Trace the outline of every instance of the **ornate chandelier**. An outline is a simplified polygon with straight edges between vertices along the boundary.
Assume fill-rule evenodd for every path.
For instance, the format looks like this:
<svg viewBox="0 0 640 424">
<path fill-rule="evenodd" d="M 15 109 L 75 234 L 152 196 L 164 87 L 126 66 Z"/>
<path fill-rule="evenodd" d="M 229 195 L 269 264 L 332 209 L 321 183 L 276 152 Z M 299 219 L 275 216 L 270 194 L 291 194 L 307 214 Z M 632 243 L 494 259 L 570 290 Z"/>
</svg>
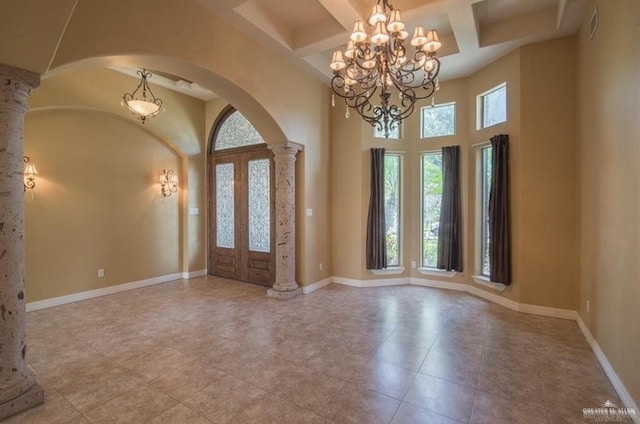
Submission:
<svg viewBox="0 0 640 424">
<path fill-rule="evenodd" d="M 150 88 L 146 79 L 152 76 L 151 72 L 144 70 L 137 70 L 137 74 L 141 76 L 141 81 L 135 90 L 131 93 L 125 93 L 123 97 L 123 105 L 126 105 L 131 112 L 144 124 L 148 118 L 156 116 L 161 110 L 164 102 L 159 98 L 155 97 Z"/>
<path fill-rule="evenodd" d="M 440 62 L 437 57 L 437 51 L 441 46 L 437 32 L 434 28 L 426 33 L 422 25 L 416 27 L 410 43 L 416 50 L 410 58 L 404 44 L 409 35 L 397 9 L 390 5 L 388 0 L 378 0 L 368 20 L 368 27 L 361 21 L 356 21 L 345 51 L 338 50 L 333 53 L 330 68 L 335 72 L 331 82 L 332 91 L 344 99 L 347 106 L 346 117 L 349 117 L 349 109 L 354 108 L 364 120 L 384 133 L 386 138 L 406 118 L 414 111 L 416 100 L 427 99 L 438 89 L 438 76 L 440 69 Z M 371 102 L 379 91 L 380 104 L 375 106 Z M 397 94 L 399 100 L 396 104 L 392 102 L 392 94 Z"/>
</svg>

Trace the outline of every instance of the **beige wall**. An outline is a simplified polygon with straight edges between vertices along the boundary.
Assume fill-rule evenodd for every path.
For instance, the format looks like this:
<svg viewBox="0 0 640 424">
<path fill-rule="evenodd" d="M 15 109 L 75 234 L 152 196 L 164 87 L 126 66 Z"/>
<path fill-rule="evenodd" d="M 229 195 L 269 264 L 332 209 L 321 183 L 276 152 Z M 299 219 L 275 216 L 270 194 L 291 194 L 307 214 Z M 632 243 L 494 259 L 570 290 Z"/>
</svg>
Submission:
<svg viewBox="0 0 640 424">
<path fill-rule="evenodd" d="M 543 43 L 535 44 L 521 48 L 521 116 L 521 139 L 519 203 L 519 268 L 517 274 L 518 280 L 521 284 L 520 302 L 573 310 L 577 310 L 578 286 L 577 266 L 578 250 L 577 246 L 578 218 L 576 214 L 577 200 L 576 89 L 575 85 L 576 65 L 576 37 L 570 37 Z"/>
<path fill-rule="evenodd" d="M 200 188 L 200 154 L 186 156 L 180 150 L 189 150 L 204 137 L 204 102 L 155 86 L 154 91 L 172 113 L 164 112 L 143 126 L 119 102 L 120 95 L 135 88 L 139 80 L 102 68 L 95 68 L 71 72 L 45 79 L 29 98 L 30 111 L 25 121 L 25 151 L 36 164 L 40 173 L 33 199 L 27 193 L 27 301 L 34 301 L 149 278 L 204 269 L 206 248 L 203 244 L 204 214 L 189 216 L 189 207 L 204 209 L 204 193 Z M 160 198 L 158 178 L 164 168 L 175 170 L 180 180 L 178 193 L 166 199 Z M 98 279 L 98 268 L 105 268 L 105 277 Z"/>
<path fill-rule="evenodd" d="M 183 164 L 178 154 L 136 123 L 107 113 L 83 109 L 51 109 L 32 112 L 27 115 L 25 129 L 25 151 L 39 171 L 33 195 L 26 193 L 26 290 L 28 302 L 181 272 L 182 268 L 182 214 L 179 197 L 174 196 L 164 199 L 160 196 L 158 179 L 163 169 L 173 169 L 180 175 Z M 101 268 L 105 270 L 105 277 L 99 279 L 96 272 Z"/>
<path fill-rule="evenodd" d="M 580 176 L 580 315 L 636 402 L 640 404 L 640 196 L 640 50 L 640 4 L 637 0 L 591 1 L 588 14 L 578 35 L 578 136 Z M 589 38 L 589 19 L 596 3 L 599 11 L 599 28 L 594 38 Z M 585 307 L 590 301 L 590 311 Z"/>
</svg>

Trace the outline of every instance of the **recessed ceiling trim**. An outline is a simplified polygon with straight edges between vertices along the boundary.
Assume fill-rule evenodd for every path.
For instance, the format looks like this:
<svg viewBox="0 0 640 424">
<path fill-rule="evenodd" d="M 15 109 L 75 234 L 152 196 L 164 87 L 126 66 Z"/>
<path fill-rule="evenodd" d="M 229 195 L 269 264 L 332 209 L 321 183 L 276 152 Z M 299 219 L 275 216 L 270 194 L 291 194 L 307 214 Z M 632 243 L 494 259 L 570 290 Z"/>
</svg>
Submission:
<svg viewBox="0 0 640 424">
<path fill-rule="evenodd" d="M 346 30 L 351 31 L 353 27 L 354 22 L 358 20 L 363 20 L 365 15 L 364 11 L 363 11 L 350 0 L 317 0 Z"/>
<path fill-rule="evenodd" d="M 294 34 L 290 28 L 280 20 L 270 14 L 262 7 L 251 0 L 234 9 L 242 17 L 273 39 L 290 50 L 293 48 Z"/>
</svg>

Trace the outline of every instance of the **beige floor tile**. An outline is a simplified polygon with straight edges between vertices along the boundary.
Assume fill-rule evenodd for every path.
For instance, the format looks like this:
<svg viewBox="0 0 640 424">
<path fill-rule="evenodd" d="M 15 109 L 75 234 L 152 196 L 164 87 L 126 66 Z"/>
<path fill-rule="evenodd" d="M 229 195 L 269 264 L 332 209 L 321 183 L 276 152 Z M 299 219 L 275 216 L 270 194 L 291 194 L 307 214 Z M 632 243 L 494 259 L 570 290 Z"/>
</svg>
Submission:
<svg viewBox="0 0 640 424">
<path fill-rule="evenodd" d="M 420 408 L 410 404 L 403 403 L 398 410 L 391 424 L 416 424 L 420 423 L 431 424 L 460 424 L 460 421 L 456 421 L 450 418 L 425 409 Z"/>
<path fill-rule="evenodd" d="M 224 372 L 209 366 L 199 361 L 193 361 L 183 365 L 169 373 L 155 379 L 150 382 L 150 384 L 177 400 L 184 401 L 192 396 L 199 391 L 205 388 L 226 375 Z"/>
<path fill-rule="evenodd" d="M 468 422 L 472 411 L 475 389 L 465 386 L 460 385 L 428 375 L 418 374 L 414 380 L 407 394 L 404 399 L 404 402 L 448 417 L 463 422 Z"/>
<path fill-rule="evenodd" d="M 429 375 L 474 388 L 477 383 L 481 360 L 481 352 L 471 351 L 462 349 L 458 350 L 453 349 L 447 350 L 436 350 L 432 349 L 418 372 Z"/>
<path fill-rule="evenodd" d="M 495 363 L 490 366 L 483 366 L 480 370 L 477 387 L 479 390 L 511 400 L 515 403 L 526 403 L 543 407 L 547 403 L 544 394 L 544 390 L 542 380 L 538 371 L 525 369 L 514 371 L 500 367 L 500 363 Z"/>
<path fill-rule="evenodd" d="M 266 392 L 246 382 L 227 375 L 218 380 L 214 383 L 193 395 L 192 397 L 182 402 L 189 408 L 213 422 L 217 424 L 223 424 L 228 422 L 241 412 L 256 402 L 260 398 L 267 396 Z"/>
<path fill-rule="evenodd" d="M 316 416 L 315 414 L 290 402 L 270 396 L 262 398 L 253 403 L 229 421 L 230 424 L 278 424 L 282 423 L 293 424 L 309 424 Z"/>
<path fill-rule="evenodd" d="M 525 402 L 515 402 L 511 399 L 507 399 L 485 393 L 477 390 L 475 398 L 470 424 L 529 424 L 533 423 L 540 424 L 551 424 L 548 419 L 547 409 L 539 406 L 531 405 Z"/>
<path fill-rule="evenodd" d="M 114 357 L 115 361 L 123 367 L 146 380 L 150 381 L 158 377 L 171 372 L 182 365 L 193 361 L 195 358 L 189 356 L 171 348 L 161 348 L 156 350 L 152 350 L 144 354 L 137 356 L 131 356 L 121 359 Z"/>
<path fill-rule="evenodd" d="M 355 385 L 347 384 L 328 404 L 321 415 L 339 423 L 386 424 L 390 422 L 395 414 L 400 404 L 400 401 L 370 390 Z"/>
<path fill-rule="evenodd" d="M 426 347 L 413 345 L 408 345 L 393 341 L 386 341 L 377 348 L 375 359 L 379 361 L 410 370 L 418 371 L 426 357 L 430 347 Z"/>
<path fill-rule="evenodd" d="M 142 423 L 147 422 L 161 414 L 176 405 L 177 402 L 163 393 L 149 385 L 144 385 L 135 389 L 109 401 L 103 405 L 84 413 L 93 424 L 121 424 Z"/>
<path fill-rule="evenodd" d="M 149 424 L 210 424 L 212 422 L 197 414 L 183 405 L 179 404 L 161 414 L 150 421 Z"/>
</svg>

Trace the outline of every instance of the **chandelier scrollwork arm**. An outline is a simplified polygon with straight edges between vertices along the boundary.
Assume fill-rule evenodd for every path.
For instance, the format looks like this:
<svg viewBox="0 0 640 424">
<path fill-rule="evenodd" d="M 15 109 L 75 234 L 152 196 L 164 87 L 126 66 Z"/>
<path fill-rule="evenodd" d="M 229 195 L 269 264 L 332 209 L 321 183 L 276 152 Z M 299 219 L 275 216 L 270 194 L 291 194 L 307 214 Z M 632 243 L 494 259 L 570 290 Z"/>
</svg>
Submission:
<svg viewBox="0 0 640 424">
<path fill-rule="evenodd" d="M 386 0 L 378 0 L 372 11 L 366 24 L 360 20 L 356 22 L 345 51 L 335 51 L 330 66 L 334 73 L 331 83 L 333 93 L 344 99 L 346 106 L 357 111 L 365 121 L 374 126 L 388 137 L 397 126 L 413 112 L 417 101 L 431 97 L 438 89 L 438 75 L 440 71 L 440 62 L 436 54 L 441 45 L 436 29 L 425 32 L 421 25 L 416 28 L 410 42 L 415 49 L 410 58 L 405 43 L 409 35 L 400 17 L 400 11 L 396 9 Z M 379 97 L 379 101 L 374 107 L 375 97 Z M 394 101 L 396 95 L 400 101 Z"/>
</svg>

